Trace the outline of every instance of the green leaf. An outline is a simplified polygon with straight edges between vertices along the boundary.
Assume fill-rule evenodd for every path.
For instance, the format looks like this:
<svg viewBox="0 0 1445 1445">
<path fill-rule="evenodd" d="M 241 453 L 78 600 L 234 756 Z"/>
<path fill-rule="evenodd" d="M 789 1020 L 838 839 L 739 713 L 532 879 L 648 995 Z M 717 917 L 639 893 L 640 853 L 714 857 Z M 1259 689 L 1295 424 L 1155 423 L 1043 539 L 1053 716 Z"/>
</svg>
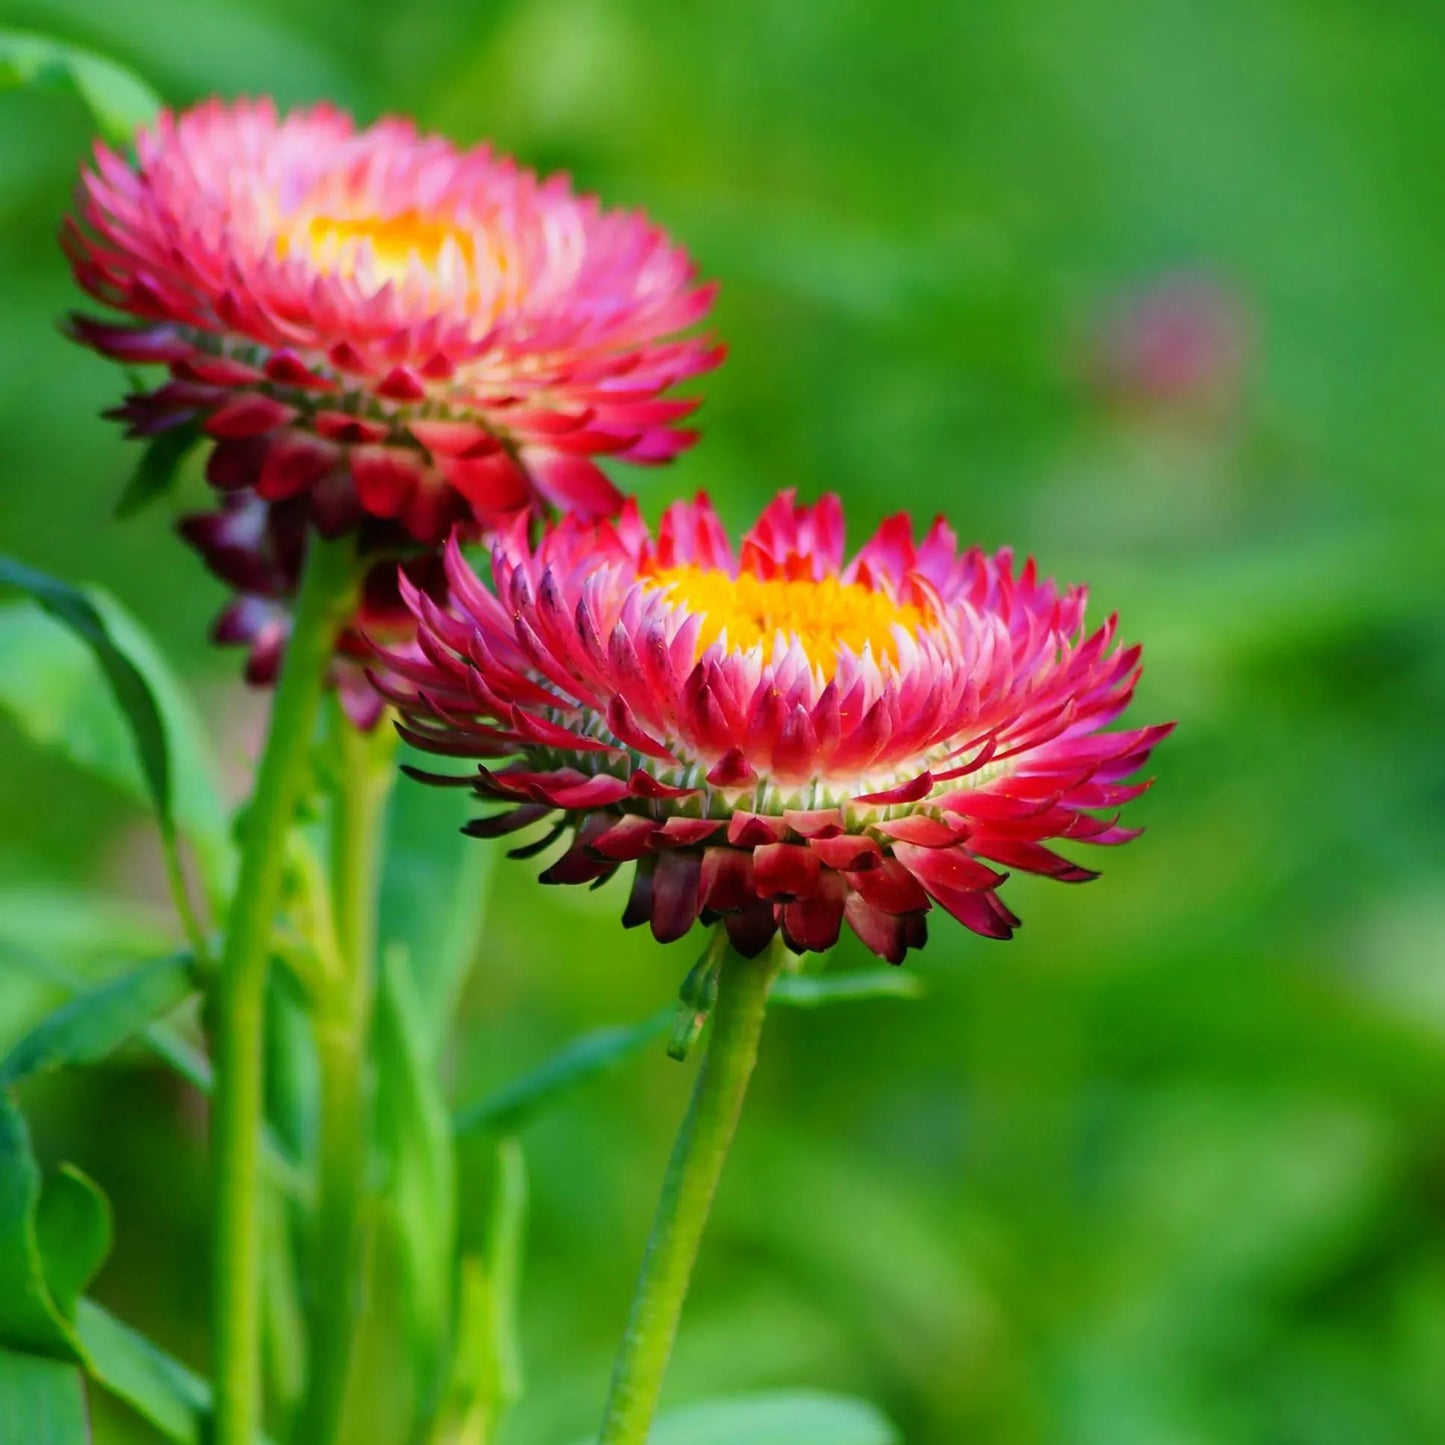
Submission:
<svg viewBox="0 0 1445 1445">
<path fill-rule="evenodd" d="M 25 590 L 43 612 L 29 605 L 0 606 L 0 705 L 38 745 L 54 749 L 86 769 L 153 805 L 168 840 L 179 829 L 191 842 L 213 900 L 226 896 L 235 864 L 229 825 L 207 736 L 187 694 L 144 631 L 116 602 L 97 590 L 82 591 L 0 557 L 0 583 Z"/>
<path fill-rule="evenodd" d="M 211 1407 L 210 1386 L 136 1330 L 119 1320 L 93 1301 L 81 1299 L 77 1315 L 77 1329 L 88 1360 L 88 1373 L 97 1384 L 132 1408 L 153 1425 L 160 1434 L 177 1445 L 208 1445 Z M 267 1436 L 257 1433 L 257 1445 L 267 1445 Z"/>
<path fill-rule="evenodd" d="M 440 1440 L 477 1441 L 494 1438 L 501 1417 L 522 1397 L 523 1369 L 517 1316 L 528 1197 L 526 1163 L 519 1142 L 505 1137 L 497 1142 L 494 1184 L 484 1249 L 462 1257 L 459 1270 L 456 1342 Z"/>
<path fill-rule="evenodd" d="M 677 1011 L 669 1007 L 633 1025 L 603 1028 L 583 1034 L 534 1069 L 489 1096 L 459 1111 L 453 1127 L 459 1136 L 485 1131 L 512 1133 L 538 1111 L 549 1106 L 567 1092 L 617 1068 L 673 1029 Z M 810 1009 L 830 1004 L 887 998 L 916 999 L 924 993 L 923 981 L 915 975 L 891 969 L 817 975 L 784 975 L 777 980 L 769 1002 L 778 1007 Z"/>
<path fill-rule="evenodd" d="M 153 90 L 131 72 L 110 59 L 44 35 L 5 30 L 0 31 L 0 90 L 27 85 L 64 85 L 74 89 L 88 106 L 106 139 L 113 144 L 125 144 L 137 128 L 151 120 L 163 104 Z"/>
<path fill-rule="evenodd" d="M 776 981 L 770 1001 L 775 1006 L 809 1009 L 836 1003 L 862 1002 L 878 999 L 916 1000 L 924 996 L 926 989 L 921 976 L 894 968 L 817 974 L 783 975 Z"/>
<path fill-rule="evenodd" d="M 850 1397 L 815 1391 L 777 1391 L 687 1406 L 662 1416 L 648 1435 L 649 1445 L 901 1445 L 902 1437 L 896 1428 L 872 1405 Z"/>
<path fill-rule="evenodd" d="M 70 1361 L 80 1359 L 79 1346 L 48 1293 L 36 1232 L 35 1219 L 41 1191 L 41 1175 L 31 1150 L 25 1122 L 8 1094 L 0 1093 L 0 1345 Z"/>
<path fill-rule="evenodd" d="M 126 973 L 70 999 L 22 1038 L 0 1064 L 0 1088 L 8 1088 L 38 1073 L 69 1066 L 82 1066 L 98 1061 L 177 1006 L 195 989 L 190 954 L 179 954 Z"/>
<path fill-rule="evenodd" d="M 126 520 L 140 513 L 174 485 L 182 462 L 198 441 L 198 432 L 192 427 L 175 427 L 161 433 L 146 446 L 134 472 L 116 505 L 114 514 L 117 520 Z"/>
<path fill-rule="evenodd" d="M 381 948 L 404 945 L 410 965 L 427 1052 L 435 1059 L 443 1048 L 466 974 L 477 951 L 497 850 L 480 848 L 459 830 L 472 811 L 466 797 L 451 789 L 429 788 L 404 781 L 393 793 L 388 811 L 386 847 L 378 911 Z"/>
<path fill-rule="evenodd" d="M 113 1238 L 111 1210 L 106 1196 L 94 1182 L 73 1165 L 63 1165 L 42 1191 L 35 1217 L 36 1243 L 51 1301 L 64 1318 L 73 1322 L 81 1295 L 110 1253 Z"/>
<path fill-rule="evenodd" d="M 458 1136 L 488 1130 L 504 1133 L 513 1132 L 537 1111 L 578 1086 L 615 1069 L 670 1031 L 676 1011 L 670 1006 L 637 1024 L 599 1029 L 581 1035 L 548 1060 L 494 1094 L 460 1111 L 453 1126 Z"/>
<path fill-rule="evenodd" d="M 90 1439 L 81 1373 L 75 1366 L 64 1362 L 0 1349 L 0 1445 L 83 1445 Z"/>
<path fill-rule="evenodd" d="M 98 1384 L 136 1410 L 168 1439 L 186 1445 L 203 1445 L 210 1409 L 210 1392 L 206 1383 L 196 1377 L 151 1342 L 91 1301 L 81 1300 L 77 1317 L 79 1335 L 89 1360 L 89 1373 Z"/>
<path fill-rule="evenodd" d="M 376 1132 L 385 1170 L 384 1213 L 393 1231 L 406 1288 L 407 1331 L 419 1400 L 434 1401 L 440 1388 L 445 1346 L 452 1314 L 452 1264 L 455 1246 L 455 1170 L 450 1123 L 425 1040 L 424 1014 L 402 950 L 394 948 L 384 956 L 375 1014 L 374 1043 L 376 1066 Z"/>
</svg>

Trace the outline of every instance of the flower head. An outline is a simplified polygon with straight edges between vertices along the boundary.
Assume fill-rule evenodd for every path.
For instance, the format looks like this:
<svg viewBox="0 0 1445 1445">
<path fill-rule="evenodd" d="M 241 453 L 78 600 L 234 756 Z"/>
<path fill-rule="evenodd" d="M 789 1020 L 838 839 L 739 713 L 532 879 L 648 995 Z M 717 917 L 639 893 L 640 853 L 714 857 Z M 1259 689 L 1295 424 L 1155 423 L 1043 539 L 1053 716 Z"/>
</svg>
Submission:
<svg viewBox="0 0 1445 1445">
<path fill-rule="evenodd" d="M 656 464 L 686 448 L 696 435 L 675 425 L 696 403 L 662 396 L 673 384 L 716 365 L 722 353 L 704 338 L 679 336 L 707 312 L 713 290 L 695 285 L 688 256 L 637 212 L 606 211 L 559 176 L 543 180 L 483 147 L 464 151 L 393 118 L 359 131 L 345 114 L 324 105 L 279 116 L 271 102 L 209 102 L 178 115 L 165 114 L 135 138 L 136 166 L 99 144 L 65 237 L 77 278 L 92 297 L 134 318 L 131 324 L 75 318 L 77 338 L 121 362 L 165 364 L 170 380 L 132 398 L 116 413 L 140 436 L 196 424 L 216 440 L 207 475 L 222 490 L 252 489 L 267 503 L 304 498 L 324 531 L 343 531 L 360 514 L 389 521 L 419 543 L 437 543 L 457 523 L 483 525 L 545 505 L 592 516 L 614 514 L 621 498 L 593 457 Z"/>
<path fill-rule="evenodd" d="M 907 516 L 893 517 L 845 564 L 843 512 L 836 496 L 806 507 L 788 493 L 772 502 L 735 553 L 707 499 L 671 507 L 653 538 L 630 503 L 615 524 L 564 519 L 534 546 L 520 525 L 495 539 L 489 591 L 453 544 L 446 553 L 450 606 L 402 584 L 419 629 L 415 646 L 383 651 L 378 687 L 402 710 L 404 736 L 431 753 L 481 760 L 474 775 L 451 780 L 504 807 L 469 830 L 490 838 L 551 818 L 567 849 L 541 876 L 550 883 L 594 882 L 636 862 L 626 924 L 649 922 L 659 941 L 679 938 L 697 918 L 723 921 L 740 951 L 757 953 L 780 929 L 794 951 L 828 949 L 846 921 L 873 951 L 895 963 L 925 940 L 925 915 L 935 902 L 979 934 L 1006 939 L 1019 921 L 998 897 L 1009 868 L 1076 883 L 1096 876 L 1048 846 L 1055 840 L 1111 845 L 1135 836 L 1111 812 L 1148 786 L 1129 780 L 1170 727 L 1103 732 L 1126 707 L 1140 671 L 1139 648 L 1118 645 L 1114 618 L 1092 633 L 1084 628 L 1085 592 L 1038 579 L 1032 562 L 1017 570 L 1009 552 L 962 551 L 941 518 L 916 542 Z"/>
<path fill-rule="evenodd" d="M 216 510 L 184 516 L 177 525 L 181 535 L 199 554 L 210 572 L 236 592 L 213 623 L 212 636 L 218 644 L 247 646 L 246 681 L 261 687 L 275 683 L 292 627 L 292 606 L 299 588 L 307 544 L 307 508 L 304 498 L 269 504 L 248 490 L 224 494 Z M 446 598 L 446 580 L 438 552 L 416 553 L 397 563 L 406 539 L 397 535 L 396 524 L 364 519 L 358 540 L 361 558 L 374 557 L 364 569 L 351 620 L 337 637 L 328 680 L 353 725 L 366 731 L 377 726 L 386 706 L 365 675 L 372 653 L 369 638 L 400 644 L 415 637 L 415 622 L 400 593 L 400 572 L 404 572 L 410 584 L 438 600 Z"/>
</svg>

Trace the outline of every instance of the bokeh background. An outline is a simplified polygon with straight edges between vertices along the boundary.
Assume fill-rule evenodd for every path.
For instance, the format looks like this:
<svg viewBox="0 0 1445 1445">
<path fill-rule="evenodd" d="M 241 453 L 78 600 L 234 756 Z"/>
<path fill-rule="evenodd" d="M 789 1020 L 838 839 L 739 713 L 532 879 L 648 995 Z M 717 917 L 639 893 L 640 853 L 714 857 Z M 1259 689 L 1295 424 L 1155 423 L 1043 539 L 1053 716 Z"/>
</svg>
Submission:
<svg viewBox="0 0 1445 1445">
<path fill-rule="evenodd" d="M 383 0 L 4 0 L 3 23 L 47 29 L 123 58 L 172 100 L 270 91 L 286 102 L 329 97 L 368 117 L 401 109 L 464 140 L 484 137 L 663 220 L 725 284 L 715 317 L 732 358 L 705 386 L 704 443 L 673 468 L 641 479 L 652 515 L 675 493 L 705 487 L 739 526 L 780 486 L 843 492 L 856 536 L 892 510 L 946 511 L 966 536 L 1034 554 L 1046 573 L 1083 580 L 1147 652 L 1135 720 L 1180 719 L 1133 819 L 1150 827 L 1086 889 L 1018 878 L 1008 891 L 1026 926 L 1012 945 L 985 942 L 942 919 L 916 969 L 927 999 L 777 1014 L 685 1323 L 670 1399 L 776 1384 L 847 1388 L 881 1403 L 912 1445 L 1390 1445 L 1445 1439 L 1445 645 L 1445 270 L 1441 270 L 1444 26 L 1429 0 L 1046 0 L 985 5 L 745 0 L 709 8 L 631 0 L 387 3 Z M 97 413 L 116 398 L 118 374 L 56 332 L 75 297 L 54 237 L 89 130 L 80 107 L 62 93 L 0 96 L 0 547 L 37 566 L 112 589 L 151 628 L 198 690 L 219 750 L 239 779 L 261 715 L 203 634 L 222 594 L 171 535 L 167 505 L 122 526 L 109 513 L 135 458 Z M 523 1324 L 531 1384 L 506 1445 L 551 1445 L 592 1425 L 687 1078 L 658 1048 L 527 1128 L 534 1197 Z M 143 812 L 0 723 L 0 1046 L 56 997 L 26 958 L 99 973 L 163 943 L 167 926 Z M 204 1176 L 200 1106 L 141 1056 L 26 1094 L 44 1155 L 79 1160 L 116 1200 L 119 1242 L 98 1296 L 204 1368 Z M 450 1061 L 453 1096 L 471 1099 L 587 1028 L 640 1018 L 668 1000 L 694 954 L 616 928 L 621 891 L 544 890 L 513 863 L 495 891 Z M 153 1438 L 114 1406 L 97 1423 L 100 1445 Z"/>
</svg>

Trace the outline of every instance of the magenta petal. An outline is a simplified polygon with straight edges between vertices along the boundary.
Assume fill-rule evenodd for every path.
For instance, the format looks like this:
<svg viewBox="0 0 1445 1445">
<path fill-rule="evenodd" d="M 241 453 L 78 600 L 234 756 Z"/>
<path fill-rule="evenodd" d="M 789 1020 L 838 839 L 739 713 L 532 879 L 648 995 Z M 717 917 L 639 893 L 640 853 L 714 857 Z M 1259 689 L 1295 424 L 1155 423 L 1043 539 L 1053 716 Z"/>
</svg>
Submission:
<svg viewBox="0 0 1445 1445">
<path fill-rule="evenodd" d="M 894 848 L 894 857 L 931 891 L 936 886 L 957 890 L 975 890 L 995 887 L 1003 881 L 1004 876 L 974 859 L 961 845 L 948 848 L 925 847 L 908 843 L 897 843 Z"/>
<path fill-rule="evenodd" d="M 613 805 L 628 796 L 628 785 L 621 780 L 605 774 L 598 774 L 579 784 L 561 784 L 553 783 L 543 788 L 546 795 L 555 806 L 570 810 L 578 810 Z"/>
<path fill-rule="evenodd" d="M 740 749 L 733 747 L 722 755 L 705 776 L 711 786 L 722 789 L 739 789 L 753 786 L 757 781 L 758 774 L 747 761 Z"/>
<path fill-rule="evenodd" d="M 855 797 L 855 802 L 872 806 L 882 806 L 919 801 L 928 795 L 935 784 L 931 774 L 926 770 L 916 777 L 891 789 Z"/>
</svg>

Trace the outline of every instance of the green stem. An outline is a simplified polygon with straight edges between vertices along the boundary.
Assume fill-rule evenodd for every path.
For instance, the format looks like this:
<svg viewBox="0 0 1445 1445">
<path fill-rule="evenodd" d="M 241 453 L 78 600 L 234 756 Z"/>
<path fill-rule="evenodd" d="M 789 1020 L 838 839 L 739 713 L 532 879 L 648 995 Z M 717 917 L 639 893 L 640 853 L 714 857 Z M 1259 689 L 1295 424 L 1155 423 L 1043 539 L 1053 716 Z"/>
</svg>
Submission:
<svg viewBox="0 0 1445 1445">
<path fill-rule="evenodd" d="M 689 1108 L 673 1151 L 634 1296 L 629 1321 L 615 1366 L 599 1445 L 644 1445 L 656 1412 L 686 1293 L 706 1222 L 757 1056 L 768 994 L 784 959 L 781 940 L 768 953 L 749 961 L 729 949 L 721 965 L 710 1042 L 698 1075 Z"/>
<path fill-rule="evenodd" d="M 251 1445 L 260 1421 L 260 1209 L 259 1176 L 263 1115 L 264 996 L 270 940 L 281 895 L 287 835 L 305 782 L 314 722 L 343 607 L 353 582 L 352 545 L 313 538 L 272 710 L 270 728 L 244 825 L 242 854 L 214 998 L 216 1080 L 213 1107 L 213 1158 L 215 1210 L 212 1306 L 215 1351 L 213 1445 Z"/>
<path fill-rule="evenodd" d="M 356 1315 L 366 1157 L 366 1045 L 375 980 L 376 906 L 382 820 L 393 774 L 390 764 L 393 739 L 389 726 L 368 737 L 354 730 L 337 703 L 332 709 L 331 763 L 334 770 L 330 835 L 330 895 L 338 965 L 316 999 L 314 1021 L 320 1076 L 319 1190 L 308 1324 L 308 1386 L 293 1438 L 305 1445 L 332 1445 L 341 1427 Z"/>
</svg>

